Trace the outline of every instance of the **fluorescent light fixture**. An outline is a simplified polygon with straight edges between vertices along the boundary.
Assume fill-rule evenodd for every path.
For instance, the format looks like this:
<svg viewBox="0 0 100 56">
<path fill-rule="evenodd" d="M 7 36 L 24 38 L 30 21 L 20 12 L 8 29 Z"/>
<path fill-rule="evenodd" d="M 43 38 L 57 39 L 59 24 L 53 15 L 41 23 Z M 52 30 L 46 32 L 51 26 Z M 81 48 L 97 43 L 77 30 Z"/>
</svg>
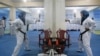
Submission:
<svg viewBox="0 0 100 56">
<path fill-rule="evenodd" d="M 67 7 L 64 9 L 73 9 L 78 10 L 79 9 L 83 9 L 85 7 Z"/>
<path fill-rule="evenodd" d="M 23 0 L 23 2 L 27 2 L 27 0 Z"/>
</svg>

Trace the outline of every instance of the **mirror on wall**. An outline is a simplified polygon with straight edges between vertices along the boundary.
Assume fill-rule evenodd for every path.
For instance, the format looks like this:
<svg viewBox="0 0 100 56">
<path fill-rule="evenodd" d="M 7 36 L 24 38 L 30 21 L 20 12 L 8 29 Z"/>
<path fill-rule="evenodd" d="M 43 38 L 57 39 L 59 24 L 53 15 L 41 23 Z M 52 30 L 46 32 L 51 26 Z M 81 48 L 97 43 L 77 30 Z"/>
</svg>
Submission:
<svg viewBox="0 0 100 56">
<path fill-rule="evenodd" d="M 44 8 L 42 7 L 37 7 L 39 8 L 32 7 L 26 8 L 20 7 L 22 8 L 16 8 L 16 18 L 17 20 L 18 16 L 20 13 L 20 12 L 24 11 L 22 12 L 26 12 L 26 15 L 27 19 L 30 18 L 35 20 L 39 19 L 37 20 L 41 20 L 40 21 L 34 24 L 30 24 L 29 26 L 29 30 L 43 30 L 44 28 Z"/>
<path fill-rule="evenodd" d="M 80 11 L 85 10 L 89 11 L 90 17 L 94 18 L 94 20 L 96 23 L 96 29 L 95 27 L 96 32 L 99 31 L 100 31 L 100 25 L 99 27 L 100 23 L 100 6 L 82 6 L 78 7 L 67 7 L 65 8 L 66 12 L 66 19 L 73 20 L 71 19 L 75 19 L 75 14 L 80 16 L 79 13 L 80 15 Z M 71 29 L 71 24 L 68 29 L 68 30 L 77 30 L 81 27 L 75 24 L 73 24 Z M 68 28 L 68 23 L 67 26 Z M 74 28 L 75 28 L 76 29 L 74 29 Z"/>
</svg>

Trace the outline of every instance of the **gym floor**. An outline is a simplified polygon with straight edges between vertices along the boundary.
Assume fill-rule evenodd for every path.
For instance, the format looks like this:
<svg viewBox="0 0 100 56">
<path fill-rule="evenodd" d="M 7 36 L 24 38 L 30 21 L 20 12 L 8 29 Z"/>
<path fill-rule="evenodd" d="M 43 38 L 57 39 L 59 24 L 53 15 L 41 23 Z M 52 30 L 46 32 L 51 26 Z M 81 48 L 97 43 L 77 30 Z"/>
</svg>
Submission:
<svg viewBox="0 0 100 56">
<path fill-rule="evenodd" d="M 29 31 L 28 34 L 29 39 L 30 43 L 30 49 L 31 47 L 32 51 L 25 51 L 23 47 L 24 47 L 24 43 L 22 46 L 18 56 L 37 56 L 38 53 L 41 53 L 41 48 L 39 48 L 38 43 L 38 36 L 40 32 L 36 31 Z M 16 44 L 16 37 L 14 36 L 8 35 L 10 34 L 5 34 L 4 36 L 0 36 L 0 56 L 11 56 L 11 55 Z M 86 56 L 86 53 L 85 52 L 81 53 L 78 53 L 76 52 L 78 48 L 78 42 L 77 41 L 79 33 L 78 31 L 69 31 L 71 42 L 72 46 L 71 44 L 70 48 L 66 48 L 64 52 L 66 54 L 69 56 Z M 94 56 L 100 56 L 100 43 L 99 45 L 100 41 L 100 35 L 98 34 L 92 34 L 91 45 L 91 46 L 93 53 Z"/>
</svg>

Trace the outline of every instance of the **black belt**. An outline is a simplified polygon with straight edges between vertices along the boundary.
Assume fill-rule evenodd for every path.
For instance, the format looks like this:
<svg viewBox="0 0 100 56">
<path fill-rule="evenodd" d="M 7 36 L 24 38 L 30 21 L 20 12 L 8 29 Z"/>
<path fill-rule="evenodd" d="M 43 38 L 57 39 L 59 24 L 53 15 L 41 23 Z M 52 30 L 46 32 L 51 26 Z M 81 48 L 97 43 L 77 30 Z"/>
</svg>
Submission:
<svg viewBox="0 0 100 56">
<path fill-rule="evenodd" d="M 24 32 L 20 29 L 17 30 L 20 31 L 24 36 L 24 41 L 26 38 L 26 33 Z"/>
<path fill-rule="evenodd" d="M 84 34 L 88 31 L 90 30 L 86 30 L 81 33 L 80 34 L 80 40 L 83 41 L 82 38 L 83 34 Z"/>
</svg>

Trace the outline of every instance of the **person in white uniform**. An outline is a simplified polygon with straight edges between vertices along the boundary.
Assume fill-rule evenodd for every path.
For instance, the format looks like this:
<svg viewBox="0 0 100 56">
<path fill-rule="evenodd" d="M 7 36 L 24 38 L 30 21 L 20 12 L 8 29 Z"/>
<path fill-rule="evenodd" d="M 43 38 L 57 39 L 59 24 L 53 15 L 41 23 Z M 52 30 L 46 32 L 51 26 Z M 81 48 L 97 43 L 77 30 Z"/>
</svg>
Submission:
<svg viewBox="0 0 100 56">
<path fill-rule="evenodd" d="M 12 54 L 12 56 L 18 56 L 18 54 L 20 50 L 21 46 L 23 43 L 24 41 L 25 45 L 25 50 L 29 51 L 30 50 L 27 36 L 26 37 L 27 29 L 27 25 L 32 23 L 36 23 L 37 21 L 38 20 L 31 19 L 27 19 L 25 18 L 26 14 L 25 12 L 21 12 L 19 16 L 19 19 L 15 19 L 12 23 L 11 21 L 11 24 L 14 25 L 16 33 L 17 44 L 16 45 Z"/>
<path fill-rule="evenodd" d="M 5 32 L 6 24 L 6 17 L 4 16 L 3 15 L 2 20 L 4 30 Z"/>
<path fill-rule="evenodd" d="M 0 19 L 0 36 L 1 38 L 4 34 L 4 31 L 2 19 Z"/>
<path fill-rule="evenodd" d="M 6 24 L 6 17 L 3 16 L 1 20 L 0 18 L 0 35 L 3 36 L 5 32 Z"/>
<path fill-rule="evenodd" d="M 95 21 L 91 19 L 93 18 L 89 17 L 89 12 L 85 10 L 82 10 L 81 13 L 80 17 L 81 15 L 81 19 L 78 18 L 74 20 L 70 21 L 70 23 L 80 24 L 81 26 L 80 27 L 80 31 L 79 44 L 79 50 L 76 52 L 83 52 L 81 51 L 85 50 L 87 54 L 87 56 L 93 56 L 92 51 L 90 46 L 91 34 L 93 31 L 95 27 Z"/>
</svg>

